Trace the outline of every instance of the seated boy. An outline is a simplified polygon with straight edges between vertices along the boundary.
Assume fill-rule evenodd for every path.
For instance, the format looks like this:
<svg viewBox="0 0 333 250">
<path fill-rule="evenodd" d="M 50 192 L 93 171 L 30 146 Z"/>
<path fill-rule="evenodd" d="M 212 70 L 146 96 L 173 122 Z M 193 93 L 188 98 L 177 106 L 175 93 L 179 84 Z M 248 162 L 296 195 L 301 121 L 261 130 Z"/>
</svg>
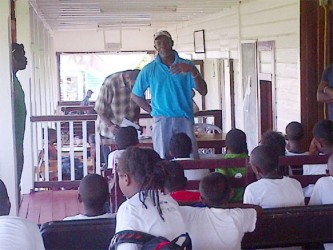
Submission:
<svg viewBox="0 0 333 250">
<path fill-rule="evenodd" d="M 170 155 L 175 159 L 173 160 L 187 160 L 191 159 L 190 155 L 192 152 L 192 143 L 190 138 L 187 134 L 183 133 L 178 133 L 174 135 L 173 135 L 169 143 L 169 151 Z M 209 169 L 200 169 L 196 170 L 185 170 L 185 176 L 186 176 L 188 180 L 200 180 L 209 173 Z"/>
<path fill-rule="evenodd" d="M 279 156 L 285 156 L 286 146 L 286 142 L 284 137 L 282 134 L 282 133 L 275 131 L 270 131 L 272 130 L 265 132 L 262 136 L 262 138 L 260 142 L 261 145 L 268 145 L 274 147 Z"/>
<path fill-rule="evenodd" d="M 287 142 L 286 147 L 286 155 L 300 155 L 307 154 L 304 149 L 304 144 L 303 140 L 304 136 L 304 129 L 301 123 L 294 121 L 292 122 L 291 122 L 287 125 L 285 130 L 286 134 L 286 138 Z"/>
<path fill-rule="evenodd" d="M 120 127 L 117 131 L 115 135 L 115 141 L 117 146 L 117 150 L 111 152 L 108 157 L 108 168 L 115 170 L 115 167 L 118 162 L 118 161 L 122 154 L 128 147 L 138 145 L 139 143 L 137 130 L 133 126 L 130 126 L 126 127 Z"/>
<path fill-rule="evenodd" d="M 106 206 L 109 206 L 109 195 L 108 184 L 106 180 L 100 175 L 96 174 L 89 174 L 82 179 L 80 183 L 79 189 L 78 200 L 83 203 L 84 210 L 84 214 L 77 214 L 79 215 L 64 218 L 64 220 L 73 220 L 86 219 L 109 218 L 114 218 L 116 214 L 113 214 L 106 212 L 110 209 L 106 209 Z"/>
<path fill-rule="evenodd" d="M 226 153 L 223 158 L 227 159 L 244 158 L 248 157 L 248 152 L 246 138 L 246 134 L 242 130 L 236 129 L 231 129 L 226 135 Z M 246 176 L 246 166 L 243 168 L 238 168 L 216 169 L 216 171 L 221 173 L 229 177 L 241 178 Z M 230 202 L 242 202 L 244 192 L 244 188 L 235 188 L 233 198 L 232 196 Z"/>
<path fill-rule="evenodd" d="M 280 175 L 277 171 L 279 156 L 275 147 L 264 145 L 260 145 L 251 152 L 250 159 L 250 163 L 253 171 L 259 181 L 249 184 L 246 188 L 244 194 L 243 203 L 258 205 L 264 208 L 296 206 L 304 205 L 304 197 L 301 185 L 297 180 Z"/>
<path fill-rule="evenodd" d="M 199 202 L 200 200 L 200 193 L 198 192 L 185 190 L 185 188 L 187 184 L 187 179 L 184 174 L 184 171 L 182 167 L 178 162 L 174 161 L 165 161 L 163 163 L 168 174 L 168 176 L 165 182 L 164 189 L 164 193 L 166 194 L 170 194 L 170 196 L 174 198 L 178 203 L 192 203 Z"/>
<path fill-rule="evenodd" d="M 0 178 L 0 249 L 32 249 L 41 250 L 45 249 L 42 237 L 39 230 L 37 224 L 23 218 L 18 217 L 9 215 L 11 206 L 9 199 L 7 190 L 4 183 Z"/>
<path fill-rule="evenodd" d="M 204 177 L 200 182 L 199 188 L 202 200 L 209 207 L 199 208 L 184 206 L 179 206 L 186 226 L 192 241 L 192 245 L 194 250 L 208 249 L 212 250 L 217 249 L 241 249 L 241 241 L 245 232 L 252 232 L 255 228 L 257 216 L 256 210 L 252 208 L 240 209 L 242 208 L 236 208 L 230 209 L 226 208 L 229 198 L 232 194 L 232 191 L 229 185 L 227 177 L 219 173 L 214 172 Z"/>
</svg>

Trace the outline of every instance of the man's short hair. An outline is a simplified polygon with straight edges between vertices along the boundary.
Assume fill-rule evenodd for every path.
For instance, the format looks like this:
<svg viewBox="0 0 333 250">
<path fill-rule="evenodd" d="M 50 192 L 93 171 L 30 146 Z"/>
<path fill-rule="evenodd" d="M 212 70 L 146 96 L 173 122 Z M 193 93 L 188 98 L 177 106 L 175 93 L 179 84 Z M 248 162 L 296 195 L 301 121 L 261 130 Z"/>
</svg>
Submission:
<svg viewBox="0 0 333 250">
<path fill-rule="evenodd" d="M 270 131 L 265 132 L 262 136 L 261 143 L 263 145 L 269 145 L 275 148 L 276 151 L 278 152 L 279 156 L 284 156 L 285 154 L 286 143 L 285 138 L 280 132 L 270 130 Z"/>
<path fill-rule="evenodd" d="M 169 192 L 173 192 L 186 189 L 185 188 L 187 183 L 187 179 L 184 174 L 184 170 L 183 168 L 178 162 L 174 161 L 164 161 L 163 164 L 165 167 L 165 169 L 168 174 L 165 183 L 165 187 Z"/>
<path fill-rule="evenodd" d="M 96 174 L 88 174 L 81 180 L 79 188 L 79 192 L 83 203 L 88 207 L 93 208 L 98 208 L 103 207 L 106 202 L 107 202 L 109 197 L 109 193 L 108 184 L 105 178 L 100 175 Z"/>
<path fill-rule="evenodd" d="M 286 127 L 286 135 L 288 140 L 295 141 L 299 141 L 303 139 L 304 135 L 304 129 L 301 123 L 294 121 L 292 122 L 290 122 Z"/>
<path fill-rule="evenodd" d="M 279 156 L 279 155 L 275 147 L 270 145 L 260 145 L 255 148 L 252 151 L 250 155 L 250 164 L 259 168 L 260 168 L 263 173 L 268 173 L 278 168 Z"/>
<path fill-rule="evenodd" d="M 231 188 L 230 187 L 228 179 L 225 175 L 222 174 L 217 172 L 213 172 L 204 177 L 200 182 L 199 187 L 199 189 L 201 197 L 205 199 L 208 206 L 214 207 L 218 207 L 225 203 L 229 201 Z"/>
<path fill-rule="evenodd" d="M 139 143 L 138 138 L 138 133 L 136 129 L 132 126 L 127 126 L 129 127 L 120 127 L 116 133 L 115 135 L 115 139 L 118 149 L 120 149 L 120 150 L 128 148 L 129 146 L 133 146 L 138 144 Z"/>
<path fill-rule="evenodd" d="M 239 154 L 244 153 L 248 154 L 247 144 L 246 139 L 246 135 L 242 130 L 236 129 L 231 129 L 226 135 L 226 147 L 234 154 Z"/>
<path fill-rule="evenodd" d="M 327 143 L 327 145 L 333 145 L 333 122 L 329 120 L 322 120 L 318 122 L 317 122 L 314 127 L 313 130 L 313 135 L 316 139 L 320 139 Z"/>
<path fill-rule="evenodd" d="M 169 143 L 169 150 L 171 155 L 176 158 L 189 158 L 192 151 L 192 145 L 191 138 L 185 133 L 178 133 L 174 135 L 173 135 Z"/>
</svg>

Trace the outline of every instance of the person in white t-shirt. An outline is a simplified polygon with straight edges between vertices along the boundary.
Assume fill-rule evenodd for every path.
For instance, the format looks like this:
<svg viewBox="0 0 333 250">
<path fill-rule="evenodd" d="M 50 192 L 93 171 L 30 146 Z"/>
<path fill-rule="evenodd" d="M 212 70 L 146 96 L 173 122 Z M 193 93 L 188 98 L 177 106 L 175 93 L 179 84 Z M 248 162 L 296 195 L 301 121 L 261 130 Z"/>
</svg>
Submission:
<svg viewBox="0 0 333 250">
<path fill-rule="evenodd" d="M 190 156 L 193 150 L 192 146 L 192 142 L 190 137 L 185 133 L 177 133 L 172 136 L 169 143 L 169 153 L 173 159 L 178 161 L 183 160 L 187 160 L 194 159 Z M 193 170 L 184 170 L 185 176 L 188 180 L 200 180 L 209 173 L 209 169 L 195 169 Z"/>
<path fill-rule="evenodd" d="M 294 121 L 292 121 L 287 125 L 285 130 L 286 134 L 286 138 L 287 142 L 286 147 L 286 156 L 291 155 L 302 155 L 307 154 L 306 150 L 304 148 L 304 141 L 303 143 L 304 137 L 304 129 L 301 123 Z"/>
<path fill-rule="evenodd" d="M 258 205 L 265 208 L 296 206 L 304 205 L 304 197 L 302 188 L 300 182 L 294 179 L 280 175 L 277 171 L 279 156 L 274 147 L 266 145 L 260 145 L 251 152 L 250 161 L 251 166 L 258 180 L 255 182 L 248 185 L 245 190 L 244 195 L 243 203 Z"/>
<path fill-rule="evenodd" d="M 0 178 L 0 249 L 6 250 L 9 249 L 17 250 L 26 249 L 42 250 L 45 249 L 42 237 L 37 224 L 20 217 L 13 216 L 9 216 L 11 205 L 6 187 L 3 181 Z"/>
<path fill-rule="evenodd" d="M 116 215 L 108 212 L 110 206 L 109 201 L 110 194 L 109 193 L 108 184 L 105 178 L 100 175 L 96 174 L 89 174 L 82 179 L 80 183 L 78 196 L 78 200 L 83 203 L 84 209 L 84 214 L 81 214 L 74 216 L 64 218 L 64 220 L 92 219 L 103 218 L 114 218 Z"/>
<path fill-rule="evenodd" d="M 186 232 L 185 225 L 179 209 L 178 203 L 169 195 L 163 195 L 159 190 L 163 190 L 166 174 L 163 164 L 158 163 L 162 160 L 154 150 L 147 148 L 132 147 L 127 148 L 120 159 L 117 169 L 120 189 L 127 199 L 118 209 L 116 220 L 116 233 L 125 230 L 135 230 L 151 234 L 155 236 L 162 236 L 171 240 Z M 132 243 L 122 243 L 117 246 L 117 249 L 124 249 L 128 250 L 141 248 L 137 245 Z"/>
<path fill-rule="evenodd" d="M 333 187 L 333 152 L 329 157 L 327 165 L 328 171 L 328 176 L 324 177 L 321 177 L 316 183 L 313 190 L 309 203 L 309 205 L 333 204 L 333 191 L 332 193 Z M 326 250 L 331 249 L 333 249 L 333 243 L 325 243 L 324 246 Z"/>
<path fill-rule="evenodd" d="M 314 125 L 313 132 L 313 138 L 310 145 L 309 151 L 309 155 L 328 155 L 333 153 L 333 122 L 329 120 L 321 120 Z M 327 164 L 312 164 L 308 165 L 303 165 L 303 175 L 325 175 L 327 168 Z M 311 184 L 304 188 L 303 189 L 306 197 L 311 197 L 314 186 L 315 185 Z"/>
<path fill-rule="evenodd" d="M 229 185 L 227 177 L 220 173 L 214 172 L 204 177 L 200 182 L 199 188 L 203 203 L 204 203 L 208 206 L 204 208 L 198 207 L 181 206 L 180 209 L 192 241 L 193 250 L 210 249 L 210 250 L 229 249 L 241 249 L 241 241 L 245 233 L 254 231 L 256 223 L 257 217 L 256 209 L 261 210 L 261 208 L 253 206 L 250 208 L 228 208 L 227 204 L 229 199 L 232 195 L 232 190 Z"/>
</svg>

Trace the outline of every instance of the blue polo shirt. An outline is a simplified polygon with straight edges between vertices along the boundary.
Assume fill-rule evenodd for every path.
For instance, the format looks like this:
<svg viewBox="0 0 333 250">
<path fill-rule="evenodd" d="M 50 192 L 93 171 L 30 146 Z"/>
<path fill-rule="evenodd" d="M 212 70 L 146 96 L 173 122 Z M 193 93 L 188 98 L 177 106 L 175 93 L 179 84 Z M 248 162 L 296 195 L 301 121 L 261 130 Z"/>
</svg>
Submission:
<svg viewBox="0 0 333 250">
<path fill-rule="evenodd" d="M 185 74 L 181 73 L 174 75 L 170 73 L 168 66 L 162 63 L 159 54 L 155 60 L 144 67 L 139 74 L 135 82 L 132 92 L 135 95 L 144 98 L 145 91 L 149 88 L 152 96 L 152 110 L 151 115 L 154 117 L 160 116 L 171 117 L 185 117 L 193 121 L 194 118 L 193 113 L 192 92 L 192 88 L 196 88 L 195 80 L 192 77 L 191 73 L 189 72 Z M 175 50 L 175 60 L 173 64 L 181 63 L 179 62 L 190 64 L 195 67 L 191 61 L 180 58 L 177 52 Z"/>
</svg>

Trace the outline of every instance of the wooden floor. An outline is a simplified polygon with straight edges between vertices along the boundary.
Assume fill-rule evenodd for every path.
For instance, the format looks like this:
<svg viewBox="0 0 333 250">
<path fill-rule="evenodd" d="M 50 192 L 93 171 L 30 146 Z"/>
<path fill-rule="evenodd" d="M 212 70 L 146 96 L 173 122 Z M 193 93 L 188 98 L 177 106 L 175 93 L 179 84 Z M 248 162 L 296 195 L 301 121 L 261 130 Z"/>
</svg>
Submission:
<svg viewBox="0 0 333 250">
<path fill-rule="evenodd" d="M 38 224 L 41 224 L 49 221 L 60 220 L 68 216 L 72 216 L 83 212 L 83 206 L 79 202 L 77 198 L 78 190 L 48 191 L 41 191 L 35 192 L 28 194 L 23 195 L 21 205 L 19 211 L 19 216 L 25 218 L 34 222 Z"/>
</svg>

